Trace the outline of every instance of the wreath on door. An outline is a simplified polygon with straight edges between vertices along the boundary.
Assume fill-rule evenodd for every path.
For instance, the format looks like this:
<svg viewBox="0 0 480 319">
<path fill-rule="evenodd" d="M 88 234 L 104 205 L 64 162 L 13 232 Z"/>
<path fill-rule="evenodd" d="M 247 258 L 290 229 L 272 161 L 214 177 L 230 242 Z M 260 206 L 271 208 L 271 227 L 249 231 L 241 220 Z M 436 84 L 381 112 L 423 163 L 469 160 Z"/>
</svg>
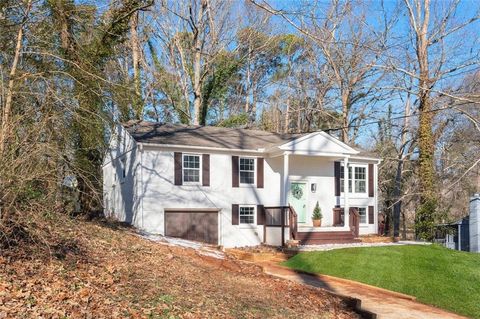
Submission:
<svg viewBox="0 0 480 319">
<path fill-rule="evenodd" d="M 293 184 L 295 185 L 292 185 L 292 193 L 293 197 L 297 199 L 301 199 L 303 195 L 303 191 L 301 187 L 297 184 Z"/>
</svg>

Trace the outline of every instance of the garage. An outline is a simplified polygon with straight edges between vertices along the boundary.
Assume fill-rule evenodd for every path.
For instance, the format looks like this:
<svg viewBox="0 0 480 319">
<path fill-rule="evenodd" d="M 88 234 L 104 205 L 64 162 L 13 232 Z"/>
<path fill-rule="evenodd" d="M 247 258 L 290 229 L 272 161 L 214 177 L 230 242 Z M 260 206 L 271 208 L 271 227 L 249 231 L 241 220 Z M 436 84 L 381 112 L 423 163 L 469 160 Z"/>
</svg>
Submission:
<svg viewBox="0 0 480 319">
<path fill-rule="evenodd" d="M 165 211 L 165 235 L 167 236 L 174 237 L 217 245 L 218 243 L 218 209 L 169 209 Z"/>
</svg>

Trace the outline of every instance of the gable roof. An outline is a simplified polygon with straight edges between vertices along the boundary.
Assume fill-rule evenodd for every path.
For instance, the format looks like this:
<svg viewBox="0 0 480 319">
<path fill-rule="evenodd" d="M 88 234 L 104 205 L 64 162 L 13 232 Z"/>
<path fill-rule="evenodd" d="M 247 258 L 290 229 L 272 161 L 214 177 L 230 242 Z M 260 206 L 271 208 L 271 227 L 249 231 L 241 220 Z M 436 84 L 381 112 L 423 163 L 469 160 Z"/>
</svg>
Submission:
<svg viewBox="0 0 480 319">
<path fill-rule="evenodd" d="M 349 154 L 357 154 L 360 152 L 347 144 L 342 142 L 336 138 L 322 131 L 317 131 L 298 138 L 291 141 L 278 147 L 278 148 L 282 150 L 293 151 L 305 151 L 320 150 L 324 152 L 336 153 Z"/>
<path fill-rule="evenodd" d="M 234 149 L 253 150 L 266 149 L 287 143 L 297 138 L 308 134 L 280 134 L 257 130 L 208 126 L 190 126 L 179 124 L 167 124 L 143 121 L 129 121 L 123 125 L 131 136 L 138 142 L 149 144 L 157 144 L 178 145 Z"/>
<path fill-rule="evenodd" d="M 318 149 L 328 147 L 327 143 L 332 143 L 337 146 L 336 152 L 343 154 L 356 154 L 357 157 L 377 158 L 377 155 L 359 148 L 350 146 L 325 132 L 318 132 L 298 134 L 281 134 L 258 130 L 237 128 L 229 128 L 210 126 L 192 126 L 180 124 L 162 123 L 143 121 L 130 121 L 122 125 L 138 143 L 198 147 L 220 148 L 225 149 L 262 151 L 276 149 L 286 150 L 290 149 L 301 149 L 303 145 L 305 149 Z"/>
</svg>

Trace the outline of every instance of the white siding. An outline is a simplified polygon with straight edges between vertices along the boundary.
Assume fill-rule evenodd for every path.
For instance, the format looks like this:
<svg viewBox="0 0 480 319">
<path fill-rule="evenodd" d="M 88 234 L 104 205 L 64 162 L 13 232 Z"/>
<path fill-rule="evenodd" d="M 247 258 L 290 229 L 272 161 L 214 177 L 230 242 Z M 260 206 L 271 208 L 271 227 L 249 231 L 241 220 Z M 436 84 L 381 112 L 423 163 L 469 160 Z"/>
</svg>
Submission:
<svg viewBox="0 0 480 319">
<path fill-rule="evenodd" d="M 140 167 L 139 154 L 136 143 L 122 127 L 118 127 L 112 137 L 109 149 L 104 160 L 103 167 L 103 178 L 104 206 L 104 215 L 116 218 L 117 220 L 133 224 L 138 224 L 137 218 L 141 215 L 139 210 L 141 203 L 136 196 L 139 192 L 138 185 L 139 179 L 138 179 Z M 125 178 L 122 177 L 123 173 L 123 166 L 125 166 Z"/>
<path fill-rule="evenodd" d="M 254 186 L 241 186 L 237 188 L 232 188 L 232 173 L 231 156 L 263 157 L 258 154 L 233 153 L 225 151 L 210 152 L 190 149 L 182 153 L 210 154 L 210 186 L 206 187 L 199 185 L 174 186 L 174 153 L 177 149 L 145 145 L 137 145 L 124 129 L 119 129 L 113 140 L 103 166 L 105 214 L 132 224 L 141 229 L 155 233 L 164 234 L 164 210 L 174 208 L 219 208 L 219 244 L 227 247 L 259 245 L 263 240 L 263 226 L 251 225 L 232 225 L 231 217 L 231 204 L 277 206 L 281 204 L 281 189 L 283 169 L 283 156 L 270 158 L 265 155 L 264 170 L 264 188 L 259 189 Z M 289 182 L 304 181 L 307 185 L 307 225 L 311 223 L 311 215 L 317 201 L 322 209 L 323 217 L 322 226 L 331 226 L 333 222 L 333 208 L 339 204 L 343 205 L 343 198 L 334 196 L 334 158 L 290 155 Z M 377 225 L 377 185 L 375 185 L 375 197 L 360 196 L 356 197 L 350 196 L 350 206 L 374 206 L 375 224 L 361 226 L 360 234 L 376 233 Z M 122 170 L 120 158 L 125 158 L 126 168 L 125 181 L 121 181 Z M 316 192 L 311 192 L 311 183 L 317 183 Z M 278 241 L 279 234 L 273 235 L 268 239 Z M 308 147 L 320 147 L 323 145 L 308 145 Z M 327 148 L 334 145 L 324 144 Z M 325 143 L 334 143 L 324 139 Z M 362 162 L 352 160 L 351 163 Z M 316 139 L 315 144 L 322 139 Z"/>
<path fill-rule="evenodd" d="M 264 182 L 265 188 L 259 189 L 253 186 L 241 186 L 237 188 L 232 188 L 231 170 L 231 154 L 210 154 L 210 186 L 192 185 L 186 185 L 178 186 L 174 185 L 174 169 L 173 150 L 165 151 L 149 150 L 145 149 L 142 155 L 143 173 L 143 222 L 142 227 L 148 231 L 164 234 L 164 218 L 163 213 L 165 209 L 174 208 L 220 208 L 219 230 L 220 238 L 220 244 L 228 247 L 257 245 L 263 241 L 263 226 L 232 225 L 231 216 L 231 204 L 277 206 L 280 200 L 279 189 L 281 172 L 272 167 L 268 163 L 278 161 L 278 159 L 265 159 Z"/>
<path fill-rule="evenodd" d="M 323 215 L 322 226 L 333 226 L 333 208 L 337 205 L 344 206 L 343 192 L 340 197 L 335 196 L 334 189 L 335 182 L 334 177 L 334 160 L 330 158 L 320 157 L 298 156 L 290 156 L 290 181 L 302 181 L 307 183 L 307 221 L 306 225 L 312 226 L 311 216 L 318 200 Z M 360 225 L 360 235 L 367 234 L 376 233 L 377 228 L 377 216 L 376 197 L 368 197 L 368 172 L 367 175 L 367 193 L 360 195 L 350 194 L 349 199 L 350 207 L 367 207 L 367 219 L 368 217 L 368 206 L 374 206 L 374 224 Z M 316 192 L 311 192 L 311 184 L 316 182 L 317 186 Z M 350 164 L 362 164 L 368 162 L 356 161 L 351 161 Z M 376 195 L 376 185 L 374 185 Z"/>
</svg>

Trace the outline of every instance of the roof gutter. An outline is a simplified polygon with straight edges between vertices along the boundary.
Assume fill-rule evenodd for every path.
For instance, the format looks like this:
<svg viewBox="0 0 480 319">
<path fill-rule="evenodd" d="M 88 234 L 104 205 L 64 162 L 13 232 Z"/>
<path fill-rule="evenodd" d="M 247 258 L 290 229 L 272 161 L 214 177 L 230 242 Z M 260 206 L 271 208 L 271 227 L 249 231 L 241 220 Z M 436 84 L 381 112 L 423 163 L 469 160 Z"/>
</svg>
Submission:
<svg viewBox="0 0 480 319">
<path fill-rule="evenodd" d="M 353 159 L 359 159 L 366 160 L 377 161 L 379 165 L 381 161 L 382 163 L 382 159 L 380 158 L 372 157 L 358 156 L 354 155 L 350 157 Z"/>
<path fill-rule="evenodd" d="M 170 144 L 146 143 L 137 142 L 142 150 L 146 147 L 161 148 L 167 148 L 193 150 L 222 151 L 221 152 L 251 153 L 258 154 L 268 154 L 274 157 L 281 155 L 286 152 L 288 152 L 293 155 L 297 154 L 295 151 L 291 152 L 285 150 L 281 150 L 278 154 L 269 152 L 275 148 L 275 147 L 269 149 L 261 148 L 256 150 L 250 149 L 243 149 L 223 148 L 217 147 L 195 146 L 186 145 Z M 378 158 L 370 157 L 365 157 L 352 154 L 329 153 L 321 152 L 315 152 L 307 154 L 299 154 L 297 155 L 318 156 L 343 157 L 347 156 L 353 159 L 361 159 L 381 162 L 382 160 Z"/>
</svg>

